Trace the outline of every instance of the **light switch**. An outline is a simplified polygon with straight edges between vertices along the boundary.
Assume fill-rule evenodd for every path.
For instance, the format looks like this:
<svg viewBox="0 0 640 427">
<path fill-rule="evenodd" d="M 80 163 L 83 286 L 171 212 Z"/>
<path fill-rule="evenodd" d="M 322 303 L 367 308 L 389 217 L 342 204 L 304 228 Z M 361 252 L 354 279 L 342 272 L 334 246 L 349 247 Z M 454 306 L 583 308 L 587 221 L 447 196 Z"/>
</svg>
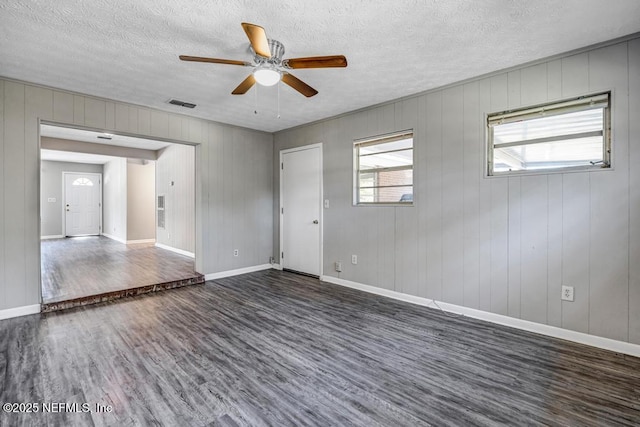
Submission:
<svg viewBox="0 0 640 427">
<path fill-rule="evenodd" d="M 325 199 L 324 202 L 324 208 L 327 209 L 328 209 L 330 205 L 329 200 L 330 199 Z"/>
</svg>

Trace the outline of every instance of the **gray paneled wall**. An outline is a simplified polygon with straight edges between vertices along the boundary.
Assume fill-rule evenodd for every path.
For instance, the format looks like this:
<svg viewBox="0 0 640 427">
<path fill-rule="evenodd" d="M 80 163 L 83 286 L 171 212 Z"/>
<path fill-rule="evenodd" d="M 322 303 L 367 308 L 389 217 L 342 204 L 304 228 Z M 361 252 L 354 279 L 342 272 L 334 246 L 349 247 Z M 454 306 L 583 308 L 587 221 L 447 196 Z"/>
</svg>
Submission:
<svg viewBox="0 0 640 427">
<path fill-rule="evenodd" d="M 165 227 L 156 229 L 156 238 L 158 243 L 192 253 L 195 252 L 195 152 L 194 146 L 175 144 L 165 148 L 158 153 L 156 172 L 156 194 L 165 196 Z"/>
<path fill-rule="evenodd" d="M 38 119 L 146 137 L 157 137 L 197 145 L 196 169 L 200 178 L 196 182 L 196 270 L 206 274 L 267 263 L 272 253 L 272 135 L 142 107 L 90 97 L 13 81 L 0 79 L 0 211 L 0 310 L 40 303 L 39 166 Z M 233 257 L 233 248 L 240 249 L 240 257 Z"/>
<path fill-rule="evenodd" d="M 208 129 L 208 144 L 199 145 L 202 162 L 202 191 L 203 203 L 207 200 L 210 208 L 201 219 L 203 226 L 202 243 L 205 253 L 211 254 L 211 258 L 204 259 L 206 271 L 226 271 L 242 268 L 248 265 L 262 265 L 268 263 L 271 255 L 273 231 L 272 227 L 273 191 L 272 183 L 273 175 L 272 171 L 273 139 L 272 135 L 240 128 L 216 126 Z M 233 257 L 233 249 L 238 249 L 239 256 Z M 252 227 L 246 229 L 246 224 Z M 267 252 L 264 247 L 270 248 Z M 211 266 L 217 266 L 216 270 Z"/>
<path fill-rule="evenodd" d="M 63 233 L 63 217 L 62 213 L 63 199 L 63 187 L 62 172 L 72 172 L 103 173 L 103 166 L 100 164 L 87 164 L 52 161 L 41 161 L 41 197 L 40 201 L 41 213 L 41 236 L 61 236 Z M 49 199 L 56 199 L 50 203 Z"/>
<path fill-rule="evenodd" d="M 324 274 L 387 289 L 623 341 L 640 344 L 640 76 L 640 39 L 629 41 L 471 81 L 404 100 L 275 134 L 274 165 L 278 164 L 278 150 L 318 142 L 324 143 L 324 198 L 330 199 L 330 208 L 324 211 Z M 485 152 L 484 114 L 604 90 L 613 90 L 613 169 L 600 171 L 506 177 L 484 178 Z M 352 207 L 352 140 L 408 128 L 415 129 L 415 207 Z M 278 254 L 278 176 L 274 173 L 274 254 Z M 560 301 L 561 284 L 575 286 L 575 302 Z M 343 260 L 343 273 L 333 271 L 333 261 Z M 349 264 L 351 254 L 358 254 L 358 265 Z"/>
</svg>

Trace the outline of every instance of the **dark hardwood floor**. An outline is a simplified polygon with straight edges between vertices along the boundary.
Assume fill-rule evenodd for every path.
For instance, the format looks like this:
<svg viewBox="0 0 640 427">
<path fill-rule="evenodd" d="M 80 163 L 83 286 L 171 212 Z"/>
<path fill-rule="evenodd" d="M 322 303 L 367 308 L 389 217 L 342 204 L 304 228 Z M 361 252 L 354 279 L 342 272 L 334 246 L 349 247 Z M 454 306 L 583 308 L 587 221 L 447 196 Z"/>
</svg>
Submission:
<svg viewBox="0 0 640 427">
<path fill-rule="evenodd" d="M 41 241 L 42 295 L 43 303 L 48 304 L 71 300 L 151 285 L 183 280 L 196 276 L 193 259 L 167 250 L 158 248 L 151 244 L 140 244 L 126 245 L 102 236 L 93 236 L 47 240 Z"/>
<path fill-rule="evenodd" d="M 11 319 L 0 322 L 0 402 L 73 402 L 113 406 L 112 412 L 44 413 L 29 414 L 0 412 L 0 425 L 55 425 L 278 426 L 427 426 L 522 425 L 581 426 L 640 426 L 640 359 L 445 313 L 325 283 L 309 278 L 271 270 L 99 305 L 46 314 Z"/>
</svg>

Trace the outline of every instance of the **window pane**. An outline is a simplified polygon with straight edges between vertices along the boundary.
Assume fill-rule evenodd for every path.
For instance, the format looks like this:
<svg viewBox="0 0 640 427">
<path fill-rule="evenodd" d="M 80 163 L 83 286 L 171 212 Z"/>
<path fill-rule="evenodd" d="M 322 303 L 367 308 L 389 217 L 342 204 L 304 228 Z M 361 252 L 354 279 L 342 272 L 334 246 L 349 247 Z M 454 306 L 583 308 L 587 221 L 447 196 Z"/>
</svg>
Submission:
<svg viewBox="0 0 640 427">
<path fill-rule="evenodd" d="M 375 189 L 371 188 L 367 189 L 361 189 L 360 191 L 359 198 L 359 202 L 362 203 L 374 203 L 375 201 Z"/>
<path fill-rule="evenodd" d="M 376 153 L 406 149 L 411 149 L 413 146 L 413 140 L 414 139 L 410 138 L 400 140 L 384 143 L 369 145 L 360 145 L 360 155 L 366 155 Z"/>
<path fill-rule="evenodd" d="M 413 165 L 413 149 L 408 149 L 408 150 L 389 152 L 363 156 L 361 149 L 360 164 L 360 170 L 395 167 Z"/>
<path fill-rule="evenodd" d="M 610 92 L 560 101 L 539 106 L 489 115 L 487 120 L 488 134 L 491 139 L 488 145 L 490 165 L 489 174 L 525 171 L 538 171 L 545 172 L 553 169 L 610 167 L 611 142 L 610 137 Z"/>
<path fill-rule="evenodd" d="M 411 186 L 413 182 L 413 170 L 396 170 L 392 171 L 384 171 L 373 173 L 364 173 L 360 175 L 360 188 L 368 187 L 393 186 L 398 185 Z"/>
<path fill-rule="evenodd" d="M 413 188 L 409 186 L 404 187 L 393 187 L 369 189 L 360 189 L 360 195 L 359 199 L 360 203 L 412 203 L 413 199 Z"/>
<path fill-rule="evenodd" d="M 505 143 L 558 136 L 597 131 L 602 131 L 603 127 L 603 109 L 588 110 L 516 122 L 493 126 L 493 141 L 495 146 Z"/>
<path fill-rule="evenodd" d="M 75 186 L 92 186 L 94 185 L 92 181 L 90 179 L 84 178 L 77 178 L 77 179 L 73 181 L 72 185 Z"/>
<path fill-rule="evenodd" d="M 580 166 L 589 166 L 594 162 L 601 162 L 603 158 L 603 145 L 602 137 L 590 137 L 584 138 L 507 147 L 502 148 L 494 147 L 494 171 L 498 172 L 524 170 L 534 170 Z"/>
<path fill-rule="evenodd" d="M 357 161 L 356 180 L 356 204 L 405 204 L 412 205 L 413 201 L 413 136 L 411 131 L 406 131 L 393 135 L 382 136 L 354 144 L 354 152 Z"/>
</svg>

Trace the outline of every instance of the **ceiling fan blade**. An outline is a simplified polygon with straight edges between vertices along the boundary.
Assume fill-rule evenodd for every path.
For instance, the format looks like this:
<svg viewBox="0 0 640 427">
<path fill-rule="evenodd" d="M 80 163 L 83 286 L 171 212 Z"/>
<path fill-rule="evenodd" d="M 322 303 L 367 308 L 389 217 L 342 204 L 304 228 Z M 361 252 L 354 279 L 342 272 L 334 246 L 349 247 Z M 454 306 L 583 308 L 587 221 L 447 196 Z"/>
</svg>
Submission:
<svg viewBox="0 0 640 427">
<path fill-rule="evenodd" d="M 238 87 L 236 87 L 232 93 L 234 95 L 240 95 L 244 94 L 252 87 L 253 87 L 256 82 L 254 77 L 251 73 Z"/>
<path fill-rule="evenodd" d="M 305 96 L 307 97 L 311 97 L 317 94 L 319 92 L 294 76 L 286 72 L 282 74 L 282 82 L 288 85 Z"/>
<path fill-rule="evenodd" d="M 283 66 L 289 68 L 293 69 L 316 68 L 346 67 L 347 67 L 347 60 L 345 56 L 341 55 L 336 55 L 334 56 L 308 57 L 287 59 L 283 60 Z"/>
<path fill-rule="evenodd" d="M 247 66 L 251 66 L 252 64 L 248 62 L 243 61 L 231 60 L 212 58 L 181 55 L 180 54 L 179 58 L 184 61 L 203 62 L 210 63 L 227 64 L 232 65 Z"/>
<path fill-rule="evenodd" d="M 257 54 L 267 58 L 271 58 L 271 53 L 265 31 L 263 27 L 256 25 L 248 23 L 241 23 L 242 26 L 249 39 L 253 49 Z"/>
</svg>

